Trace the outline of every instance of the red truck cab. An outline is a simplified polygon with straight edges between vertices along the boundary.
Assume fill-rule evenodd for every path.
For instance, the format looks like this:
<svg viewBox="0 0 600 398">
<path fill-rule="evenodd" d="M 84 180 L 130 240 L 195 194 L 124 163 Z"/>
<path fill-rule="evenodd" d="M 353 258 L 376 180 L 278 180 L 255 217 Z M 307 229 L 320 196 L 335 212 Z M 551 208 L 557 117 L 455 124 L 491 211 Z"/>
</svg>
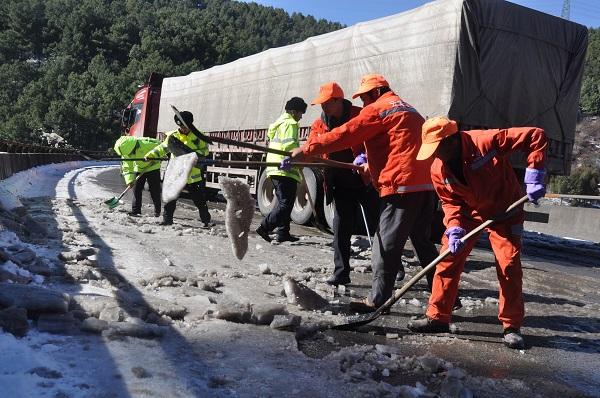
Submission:
<svg viewBox="0 0 600 398">
<path fill-rule="evenodd" d="M 124 134 L 139 137 L 157 137 L 157 132 L 158 114 L 163 76 L 157 73 L 151 73 L 147 83 L 139 87 L 132 100 L 122 113 L 121 124 Z"/>
</svg>

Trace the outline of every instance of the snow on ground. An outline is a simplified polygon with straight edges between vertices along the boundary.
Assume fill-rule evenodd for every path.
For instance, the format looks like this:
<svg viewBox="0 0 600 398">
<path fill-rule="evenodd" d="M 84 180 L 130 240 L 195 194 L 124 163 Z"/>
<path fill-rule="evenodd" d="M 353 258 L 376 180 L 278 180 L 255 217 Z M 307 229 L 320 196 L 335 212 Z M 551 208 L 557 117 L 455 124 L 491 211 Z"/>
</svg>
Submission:
<svg viewBox="0 0 600 398">
<path fill-rule="evenodd" d="M 297 340 L 294 333 L 269 328 L 269 321 L 275 313 L 301 316 L 303 323 L 332 319 L 352 295 L 365 294 L 371 281 L 368 246 L 363 239 L 355 239 L 351 288 L 334 290 L 320 282 L 331 273 L 332 253 L 328 237 L 315 235 L 307 228 L 299 230 L 303 238 L 294 244 L 269 245 L 252 234 L 249 238 L 250 249 L 243 261 L 238 261 L 231 252 L 224 228 L 223 210 L 210 209 L 217 226 L 209 230 L 200 229 L 196 210 L 183 203 L 178 206 L 173 227 L 160 227 L 154 217 L 127 217 L 128 203 L 110 211 L 101 201 L 116 194 L 96 184 L 98 178 L 116 165 L 81 162 L 44 166 L 23 172 L 0 183 L 0 189 L 12 192 L 27 211 L 27 216 L 10 218 L 18 231 L 0 230 L 0 244 L 10 258 L 0 267 L 27 286 L 34 285 L 70 294 L 69 312 L 63 315 L 44 314 L 29 320 L 30 329 L 22 339 L 0 331 L 0 397 L 252 397 L 256 396 L 461 397 L 560 397 L 598 396 L 597 354 L 600 348 L 594 341 L 600 332 L 600 321 L 590 321 L 600 309 L 597 282 L 587 277 L 570 276 L 570 283 L 578 287 L 577 293 L 559 283 L 552 282 L 550 273 L 528 269 L 526 280 L 526 305 L 532 319 L 524 333 L 532 347 L 519 353 L 503 348 L 495 314 L 497 303 L 493 262 L 488 252 L 476 252 L 468 264 L 461 285 L 464 308 L 456 313 L 459 335 L 422 336 L 406 333 L 406 320 L 423 312 L 428 297 L 421 284 L 403 298 L 390 315 L 379 318 L 366 333 L 325 331 Z M 328 299 L 331 307 L 308 312 L 290 304 L 281 292 L 285 276 L 302 281 Z M 408 278 L 420 269 L 414 257 L 403 258 Z M 37 223 L 48 229 L 46 238 L 27 234 Z M 147 197 L 143 212 L 151 212 Z"/>
<path fill-rule="evenodd" d="M 56 164 L 51 164 L 35 167 L 18 173 L 0 182 L 0 188 L 19 198 L 48 197 L 80 199 L 88 199 L 109 197 L 114 194 L 105 190 L 94 184 L 90 183 L 92 178 L 109 167 L 119 167 L 119 163 L 111 162 L 85 161 L 72 161 Z M 4 208 L 12 208 L 3 203 Z"/>
</svg>

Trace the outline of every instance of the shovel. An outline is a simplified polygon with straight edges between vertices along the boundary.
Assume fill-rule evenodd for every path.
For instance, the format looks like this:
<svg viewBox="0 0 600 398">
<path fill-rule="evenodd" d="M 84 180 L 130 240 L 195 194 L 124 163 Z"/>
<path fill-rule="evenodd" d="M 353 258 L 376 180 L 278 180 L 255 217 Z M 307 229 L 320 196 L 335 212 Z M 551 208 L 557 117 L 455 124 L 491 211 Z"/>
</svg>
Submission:
<svg viewBox="0 0 600 398">
<path fill-rule="evenodd" d="M 172 105 L 171 107 L 179 121 L 194 133 L 199 139 L 211 144 L 218 143 L 256 150 L 261 152 L 278 154 L 285 156 L 290 156 L 291 153 L 286 151 L 270 148 L 263 146 L 245 142 L 238 141 L 226 138 L 213 136 L 209 137 L 199 131 L 192 123 L 188 124 L 184 121 L 176 107 Z M 358 171 L 362 168 L 351 163 L 340 162 L 328 159 L 317 158 L 320 162 L 325 163 L 331 167 L 336 167 Z"/>
<path fill-rule="evenodd" d="M 376 319 L 384 312 L 390 308 L 394 304 L 415 284 L 441 261 L 450 254 L 450 250 L 446 249 L 435 259 L 412 278 L 401 288 L 395 291 L 393 295 L 382 305 L 375 311 L 370 313 L 351 316 L 347 317 L 345 323 L 331 326 L 330 329 L 345 330 L 351 330 L 357 327 L 365 325 Z M 494 223 L 497 219 L 502 219 L 508 216 L 511 211 L 528 201 L 528 197 L 526 195 L 508 207 L 504 213 L 484 222 L 479 226 L 468 233 L 460 240 L 464 243 L 487 227 Z"/>
<path fill-rule="evenodd" d="M 120 204 L 120 200 L 135 184 L 142 174 L 139 174 L 134 181 L 134 184 L 128 185 L 122 193 L 117 197 L 113 197 L 109 199 L 104 201 L 104 203 L 109 207 L 107 208 L 112 209 L 116 207 Z"/>
</svg>

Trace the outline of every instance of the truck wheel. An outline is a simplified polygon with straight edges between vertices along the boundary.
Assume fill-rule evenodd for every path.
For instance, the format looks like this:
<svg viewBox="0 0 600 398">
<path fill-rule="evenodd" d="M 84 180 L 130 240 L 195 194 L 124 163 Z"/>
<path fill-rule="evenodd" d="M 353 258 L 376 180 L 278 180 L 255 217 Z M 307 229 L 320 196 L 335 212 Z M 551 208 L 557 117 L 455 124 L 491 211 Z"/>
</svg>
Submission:
<svg viewBox="0 0 600 398">
<path fill-rule="evenodd" d="M 333 231 L 333 221 L 335 212 L 334 209 L 334 204 L 333 200 L 328 206 L 326 203 L 326 197 L 327 196 L 323 195 L 323 217 L 325 221 L 326 224 L 331 231 Z"/>
<path fill-rule="evenodd" d="M 312 217 L 313 213 L 306 190 L 306 187 L 308 187 L 312 200 L 317 204 L 321 200 L 322 194 L 319 189 L 322 185 L 322 181 L 313 170 L 307 167 L 303 167 L 303 173 L 306 180 L 306 184 L 302 183 L 298 184 L 296 199 L 291 215 L 291 218 L 294 223 L 302 225 L 309 223 Z"/>
<path fill-rule="evenodd" d="M 276 197 L 271 179 L 267 177 L 267 173 L 263 170 L 260 176 L 258 185 L 257 194 L 257 200 L 259 209 L 261 214 L 265 216 L 270 213 L 272 209 L 276 206 L 277 202 L 277 197 Z"/>
</svg>

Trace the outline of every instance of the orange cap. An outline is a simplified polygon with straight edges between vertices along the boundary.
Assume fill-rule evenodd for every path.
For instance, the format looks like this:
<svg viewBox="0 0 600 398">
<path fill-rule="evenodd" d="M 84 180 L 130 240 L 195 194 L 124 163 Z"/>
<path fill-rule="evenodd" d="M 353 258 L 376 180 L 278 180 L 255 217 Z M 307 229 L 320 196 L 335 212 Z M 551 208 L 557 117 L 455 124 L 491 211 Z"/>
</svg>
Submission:
<svg viewBox="0 0 600 398">
<path fill-rule="evenodd" d="M 389 87 L 389 84 L 383 76 L 379 74 L 367 74 L 362 77 L 359 89 L 352 95 L 353 99 L 364 93 L 368 92 L 375 88 L 382 87 Z"/>
<path fill-rule="evenodd" d="M 434 117 L 425 121 L 422 127 L 422 143 L 416 158 L 418 160 L 425 160 L 431 157 L 436 150 L 440 142 L 445 138 L 458 132 L 458 130 L 456 122 L 445 117 Z"/>
<path fill-rule="evenodd" d="M 320 85 L 319 94 L 311 103 L 310 105 L 321 104 L 333 98 L 344 98 L 344 94 L 342 88 L 335 82 L 330 82 Z"/>
</svg>

